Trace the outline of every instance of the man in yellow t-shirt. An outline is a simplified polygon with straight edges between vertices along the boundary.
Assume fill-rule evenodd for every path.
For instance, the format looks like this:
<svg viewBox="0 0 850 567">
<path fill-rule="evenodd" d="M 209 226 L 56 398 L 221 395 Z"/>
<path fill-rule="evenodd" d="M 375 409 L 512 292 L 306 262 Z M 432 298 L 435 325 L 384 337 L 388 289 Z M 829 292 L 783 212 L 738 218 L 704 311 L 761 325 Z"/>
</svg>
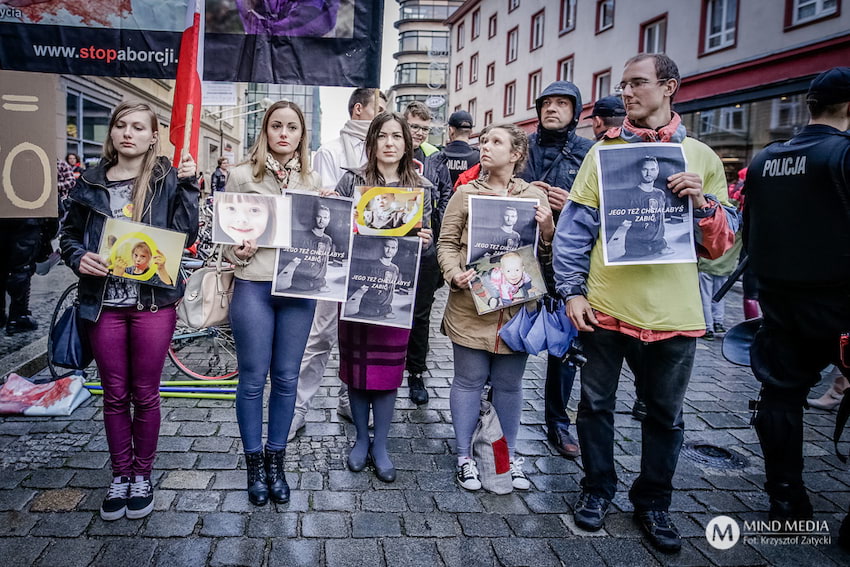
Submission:
<svg viewBox="0 0 850 567">
<path fill-rule="evenodd" d="M 577 423 L 585 473 L 574 515 L 577 526 L 592 531 L 600 529 L 616 488 L 617 478 L 614 466 L 614 409 L 620 372 L 625 358 L 638 383 L 649 414 L 642 422 L 641 472 L 628 493 L 635 509 L 635 519 L 655 548 L 668 553 L 681 549 L 681 537 L 668 512 L 672 495 L 672 480 L 683 438 L 682 406 L 694 359 L 696 340 L 705 330 L 700 300 L 696 262 L 605 266 L 600 235 L 600 191 L 597 170 L 597 145 L 587 154 L 573 186 L 569 204 L 560 217 L 553 245 L 557 292 L 567 300 L 567 314 L 579 330 L 587 362 L 581 373 L 581 395 Z M 621 129 L 611 129 L 602 137 L 601 145 L 643 142 L 681 143 L 689 170 L 668 176 L 666 186 L 674 195 L 690 198 L 693 208 L 693 228 L 699 255 L 714 258 L 732 246 L 739 217 L 728 203 L 723 165 L 711 149 L 695 139 L 688 138 L 679 116 L 672 111 L 672 99 L 680 84 L 679 68 L 664 54 L 640 54 L 627 61 L 618 90 L 622 95 L 628 115 Z"/>
</svg>

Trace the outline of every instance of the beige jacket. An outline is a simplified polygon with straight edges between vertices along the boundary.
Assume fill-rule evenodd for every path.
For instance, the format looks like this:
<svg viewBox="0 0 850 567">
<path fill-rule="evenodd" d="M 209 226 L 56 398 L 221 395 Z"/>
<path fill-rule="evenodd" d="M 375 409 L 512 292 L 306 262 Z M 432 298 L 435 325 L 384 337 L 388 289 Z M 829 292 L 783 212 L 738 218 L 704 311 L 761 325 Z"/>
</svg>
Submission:
<svg viewBox="0 0 850 567">
<path fill-rule="evenodd" d="M 245 280 L 258 281 L 269 281 L 273 279 L 277 250 L 273 248 L 259 248 L 255 255 L 245 261 L 238 259 L 234 252 L 234 246 L 224 246 L 224 257 L 235 265 L 235 277 Z M 281 195 L 282 191 L 274 178 L 267 171 L 260 183 L 254 181 L 251 163 L 244 163 L 230 169 L 230 173 L 225 186 L 225 191 L 230 192 L 270 195 Z M 318 192 L 321 184 L 319 175 L 313 172 L 305 179 L 301 174 L 293 172 L 290 177 L 288 189 L 294 190 Z"/>
<path fill-rule="evenodd" d="M 538 199 L 541 207 L 550 209 L 545 191 L 518 178 L 513 178 L 509 186 L 507 195 L 493 190 L 484 182 L 478 179 L 458 188 L 450 200 L 446 209 L 438 242 L 437 254 L 439 264 L 450 291 L 441 329 L 453 342 L 465 347 L 501 354 L 513 353 L 498 336 L 498 331 L 522 306 L 518 305 L 478 316 L 470 289 L 460 289 L 451 283 L 456 274 L 466 271 L 468 232 L 469 195 L 492 195 L 516 198 Z M 538 257 L 542 265 L 545 261 L 551 261 L 551 245 L 539 238 Z"/>
</svg>

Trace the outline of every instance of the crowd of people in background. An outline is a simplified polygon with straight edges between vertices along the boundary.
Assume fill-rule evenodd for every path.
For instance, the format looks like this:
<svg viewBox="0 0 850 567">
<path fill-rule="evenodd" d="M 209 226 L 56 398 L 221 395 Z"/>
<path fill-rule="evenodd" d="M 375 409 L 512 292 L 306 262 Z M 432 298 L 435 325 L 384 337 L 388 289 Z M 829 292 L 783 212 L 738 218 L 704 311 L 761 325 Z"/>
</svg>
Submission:
<svg viewBox="0 0 850 567">
<path fill-rule="evenodd" d="M 249 237 L 223 248 L 223 257 L 236 268 L 230 317 L 240 372 L 235 406 L 247 474 L 247 498 L 256 506 L 289 501 L 290 490 L 284 472 L 287 443 L 304 432 L 307 412 L 321 384 L 332 348 L 339 344 L 338 415 L 354 424 L 355 440 L 345 462 L 353 473 L 371 467 L 379 480 L 389 483 L 397 478 L 387 441 L 397 396 L 406 374 L 410 400 L 419 407 L 429 403 L 427 354 L 435 294 L 445 284 L 449 294 L 440 329 L 452 343 L 454 369 L 449 397 L 456 452 L 455 481 L 467 491 L 483 488 L 472 445 L 483 393 L 488 392 L 506 440 L 512 489 L 531 489 L 515 446 L 523 408 L 522 384 L 528 353 L 510 350 L 498 332 L 524 305 L 478 314 L 470 287 L 475 271 L 467 266 L 471 198 L 482 196 L 534 199 L 535 241 L 549 301 L 558 301 L 577 330 L 587 363 L 581 368 L 576 424 L 567 410 L 578 368 L 561 357 L 548 355 L 545 383 L 545 428 L 552 449 L 567 459 L 582 458 L 581 492 L 572 510 L 576 526 L 589 531 L 600 530 L 617 491 L 614 410 L 624 360 L 634 374 L 637 399 L 632 414 L 641 421 L 641 469 L 628 490 L 635 521 L 653 546 L 664 553 L 681 549 L 681 535 L 670 513 L 676 467 L 684 436 L 683 405 L 699 340 L 711 340 L 727 332 L 723 302 L 712 297 L 743 261 L 751 264 L 744 278 L 745 317 L 765 316 L 753 350 L 753 372 L 763 385 L 755 425 L 764 454 L 771 520 L 811 519 L 813 510 L 803 485 L 802 416 L 808 392 L 831 362 L 837 370 L 829 390 L 809 406 L 832 410 L 842 402 L 850 360 L 848 303 L 850 216 L 850 68 L 837 68 L 819 75 L 807 95 L 812 121 L 794 141 L 769 146 L 730 184 L 714 150 L 689 135 L 672 104 L 681 82 L 676 64 L 664 54 L 639 54 L 626 62 L 616 95 L 598 99 L 588 117 L 595 141 L 576 134 L 583 108 L 581 92 L 572 82 L 557 81 L 543 89 L 535 101 L 538 123 L 532 135 L 509 123 L 480 128 L 475 149 L 470 144 L 476 126 L 470 113 L 457 111 L 448 117 L 448 142 L 442 150 L 429 142 L 433 117 L 427 105 L 413 101 L 402 114 L 386 111 L 387 99 L 378 89 L 357 88 L 348 100 L 349 121 L 309 159 L 309 132 L 301 108 L 289 101 L 274 102 L 265 112 L 257 140 L 239 164 L 221 156 L 210 179 L 210 192 L 277 196 L 294 189 L 324 196 L 353 197 L 357 186 L 416 187 L 424 191 L 420 260 L 411 329 L 340 320 L 340 303 L 272 295 L 276 251 Z M 104 419 L 113 475 L 100 509 L 102 519 L 142 518 L 154 509 L 153 469 L 160 422 L 159 383 L 184 283 L 168 288 L 106 277 L 111 267 L 95 248 L 107 218 L 123 218 L 181 232 L 193 243 L 198 233 L 199 186 L 195 162 L 187 153 L 176 168 L 159 155 L 160 130 L 155 113 L 144 103 L 123 102 L 112 113 L 100 163 L 87 169 L 74 152 L 58 163 L 60 219 L 0 219 L 3 255 L 0 323 L 8 336 L 38 328 L 28 307 L 30 280 L 38 265 L 59 257 L 50 244 L 60 227 L 61 258 L 79 277 L 80 313 L 91 341 L 104 393 Z M 656 158 L 641 158 L 648 187 L 689 201 L 698 262 L 612 265 L 603 258 L 599 149 L 646 142 L 681 145 L 688 169 L 660 179 Z M 787 230 L 788 204 L 813 187 L 830 189 L 804 198 L 811 206 L 794 212 L 802 230 Z M 385 238 L 376 267 L 397 272 L 398 238 Z M 363 289 L 359 308 L 387 318 L 386 299 Z M 770 162 L 802 155 L 809 159 L 795 177 Z M 311 209 L 322 235 L 329 215 Z M 845 520 L 840 538 L 850 543 L 850 521 Z M 266 419 L 263 401 L 267 380 L 271 384 Z"/>
</svg>

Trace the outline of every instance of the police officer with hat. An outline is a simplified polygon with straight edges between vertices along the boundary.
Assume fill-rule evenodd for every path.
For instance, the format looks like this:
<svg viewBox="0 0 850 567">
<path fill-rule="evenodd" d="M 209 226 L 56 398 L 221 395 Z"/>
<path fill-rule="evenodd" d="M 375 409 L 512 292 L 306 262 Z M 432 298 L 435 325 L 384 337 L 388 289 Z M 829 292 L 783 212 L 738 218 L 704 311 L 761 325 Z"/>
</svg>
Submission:
<svg viewBox="0 0 850 567">
<path fill-rule="evenodd" d="M 822 369 L 834 363 L 845 376 L 850 376 L 850 353 L 844 335 L 850 331 L 850 133 L 850 67 L 836 67 L 816 76 L 805 98 L 812 118 L 799 134 L 788 141 L 767 146 L 751 163 L 745 182 L 744 239 L 750 258 L 750 267 L 758 281 L 763 320 L 751 350 L 751 367 L 762 388 L 754 423 L 764 456 L 766 479 L 765 488 L 770 498 L 770 520 L 812 519 L 813 509 L 803 484 L 803 414 L 808 390 L 819 381 Z M 839 539 L 850 542 L 850 520 L 845 519 Z"/>
<path fill-rule="evenodd" d="M 617 128 L 621 126 L 626 116 L 626 111 L 621 96 L 607 96 L 597 100 L 593 107 L 592 113 L 585 118 L 591 120 L 591 126 L 597 141 L 601 139 L 605 133 L 611 128 Z"/>
</svg>

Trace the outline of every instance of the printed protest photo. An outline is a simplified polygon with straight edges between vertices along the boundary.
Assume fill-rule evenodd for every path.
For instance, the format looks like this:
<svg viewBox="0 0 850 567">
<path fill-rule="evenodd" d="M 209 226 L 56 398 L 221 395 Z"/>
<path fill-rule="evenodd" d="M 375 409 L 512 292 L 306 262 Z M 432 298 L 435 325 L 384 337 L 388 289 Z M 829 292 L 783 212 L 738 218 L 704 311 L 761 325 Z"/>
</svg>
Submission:
<svg viewBox="0 0 850 567">
<path fill-rule="evenodd" d="M 539 202 L 535 199 L 519 199 L 485 196 L 469 196 L 469 239 L 467 263 L 471 263 L 485 256 L 501 254 L 529 244 L 536 250 L 539 231 L 535 219 L 535 207 Z"/>
<path fill-rule="evenodd" d="M 470 282 L 474 302 L 478 313 L 483 314 L 517 304 L 537 299 L 546 293 L 545 281 L 533 246 L 524 246 L 510 252 L 483 257 L 467 266 L 477 272 Z"/>
<path fill-rule="evenodd" d="M 419 237 L 378 237 L 355 234 L 353 238 L 347 300 L 343 307 L 342 319 L 410 329 L 412 325 L 414 303 L 421 249 Z"/>
<path fill-rule="evenodd" d="M 692 226 L 692 204 L 689 198 L 675 196 L 667 186 L 667 178 L 674 173 L 686 171 L 687 164 L 681 144 L 661 143 L 635 143 L 600 147 L 598 151 L 598 169 L 600 193 L 601 232 L 605 265 L 629 265 L 697 262 Z"/>
<path fill-rule="evenodd" d="M 289 193 L 292 200 L 292 246 L 283 248 L 278 252 L 272 290 L 273 295 L 320 299 L 330 301 L 344 302 L 347 298 L 347 283 L 350 260 L 349 251 L 352 234 L 352 199 L 340 197 L 321 197 L 313 193 L 293 192 Z"/>
<path fill-rule="evenodd" d="M 98 251 L 101 256 L 106 258 L 110 275 L 115 277 L 161 287 L 175 287 L 186 238 L 184 233 L 154 227 L 136 222 L 114 218 L 108 218 L 105 224 Z"/>
<path fill-rule="evenodd" d="M 214 243 L 241 245 L 243 241 L 256 240 L 257 246 L 277 248 L 291 245 L 290 219 L 291 215 L 291 200 L 289 195 L 276 196 L 217 191 L 213 197 L 213 230 L 212 237 Z"/>
<path fill-rule="evenodd" d="M 409 188 L 381 187 L 358 186 L 355 190 L 354 198 L 355 204 L 355 221 L 358 233 L 366 235 L 395 236 L 411 236 L 417 234 L 422 227 L 423 203 L 423 189 Z"/>
</svg>

